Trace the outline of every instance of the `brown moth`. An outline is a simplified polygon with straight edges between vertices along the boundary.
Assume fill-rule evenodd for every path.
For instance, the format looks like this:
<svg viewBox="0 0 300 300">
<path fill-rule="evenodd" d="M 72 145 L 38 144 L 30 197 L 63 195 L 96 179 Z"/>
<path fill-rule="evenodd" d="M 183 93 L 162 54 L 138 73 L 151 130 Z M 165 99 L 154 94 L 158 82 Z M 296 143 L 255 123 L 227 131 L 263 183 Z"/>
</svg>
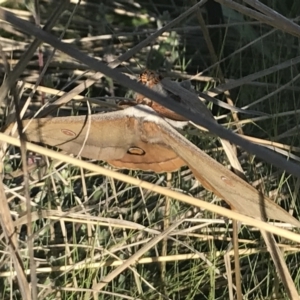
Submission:
<svg viewBox="0 0 300 300">
<path fill-rule="evenodd" d="M 264 220 L 265 217 L 278 220 L 300 226 L 299 222 L 270 199 L 264 196 L 253 187 L 222 165 L 213 159 L 185 138 L 151 108 L 144 105 L 138 105 L 123 110 L 104 114 L 91 115 L 89 121 L 86 116 L 46 118 L 23 121 L 23 125 L 26 129 L 26 134 L 29 141 L 38 142 L 57 147 L 70 153 L 88 158 L 106 161 L 113 166 L 120 168 L 144 170 L 158 172 L 172 172 L 185 165 L 189 166 L 195 176 L 205 188 L 226 201 L 234 211 L 253 217 Z"/>
</svg>

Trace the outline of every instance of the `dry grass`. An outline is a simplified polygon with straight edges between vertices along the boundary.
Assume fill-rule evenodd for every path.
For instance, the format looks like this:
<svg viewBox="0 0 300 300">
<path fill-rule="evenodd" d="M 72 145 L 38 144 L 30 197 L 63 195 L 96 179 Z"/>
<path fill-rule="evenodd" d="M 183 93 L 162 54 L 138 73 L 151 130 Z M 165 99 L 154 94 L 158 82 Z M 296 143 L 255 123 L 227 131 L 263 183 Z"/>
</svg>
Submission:
<svg viewBox="0 0 300 300">
<path fill-rule="evenodd" d="M 2 157 L 3 183 L 1 187 L 1 213 L 0 298 L 29 299 L 108 299 L 242 299 L 292 299 L 299 290 L 299 236 L 296 229 L 288 224 L 258 221 L 225 208 L 222 201 L 199 185 L 189 170 L 183 169 L 171 175 L 127 170 L 116 171 L 103 162 L 81 160 L 32 144 L 26 145 L 28 159 L 21 159 L 18 140 L 1 135 L 0 139 L 3 143 Z M 299 104 L 299 46 L 300 26 L 284 17 L 296 18 L 285 13 L 296 9 L 292 0 L 290 9 L 281 4 L 266 7 L 255 1 L 244 1 L 249 6 L 226 0 L 216 0 L 223 5 L 224 25 L 207 25 L 207 15 L 203 7 L 205 1 L 180 3 L 172 2 L 109 2 L 101 4 L 91 1 L 70 1 L 66 11 L 62 2 L 40 1 L 39 11 L 33 13 L 16 1 L 7 1 L 1 4 L 20 18 L 30 22 L 53 27 L 51 33 L 66 43 L 76 46 L 82 53 L 73 52 L 68 48 L 64 48 L 71 56 L 53 48 L 53 42 L 43 43 L 33 39 L 40 33 L 29 26 L 21 27 L 31 35 L 18 30 L 13 22 L 5 21 L 1 10 L 0 65 L 3 83 L 0 89 L 2 125 L 16 121 L 16 114 L 24 118 L 31 117 L 39 111 L 39 115 L 73 115 L 115 110 L 115 100 L 131 96 L 129 88 L 134 90 L 140 88 L 122 77 L 119 72 L 94 65 L 83 53 L 95 58 L 112 68 L 132 76 L 147 66 L 175 80 L 190 79 L 197 90 L 235 105 L 267 114 L 263 116 L 236 115 L 213 106 L 213 111 L 221 125 L 273 151 L 267 157 L 263 149 L 252 144 L 240 144 L 237 138 L 238 160 L 249 182 L 297 218 L 299 203 L 299 166 L 298 108 Z M 212 157 L 223 164 L 229 164 L 218 139 L 214 136 L 189 127 L 183 134 Z M 21 170 L 32 160 L 36 160 L 37 153 L 45 155 L 41 168 L 24 176 Z M 199 125 L 206 127 L 205 120 L 199 120 Z M 234 269 L 236 262 L 240 262 L 240 269 Z M 275 14 L 273 9 L 279 10 L 280 14 Z M 222 138 L 233 138 L 230 134 Z"/>
</svg>

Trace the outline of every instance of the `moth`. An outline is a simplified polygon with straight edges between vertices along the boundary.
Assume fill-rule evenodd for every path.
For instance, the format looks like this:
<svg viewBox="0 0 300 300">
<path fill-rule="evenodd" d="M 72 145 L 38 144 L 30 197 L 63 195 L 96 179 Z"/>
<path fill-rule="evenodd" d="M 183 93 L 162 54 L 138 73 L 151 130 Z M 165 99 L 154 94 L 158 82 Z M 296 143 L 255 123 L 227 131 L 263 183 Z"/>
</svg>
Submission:
<svg viewBox="0 0 300 300">
<path fill-rule="evenodd" d="M 185 118 L 149 99 L 140 94 L 136 94 L 134 104 L 123 110 L 102 114 L 97 114 L 89 116 L 77 116 L 33 119 L 23 121 L 23 126 L 28 140 L 56 147 L 74 155 L 80 155 L 87 158 L 106 161 L 113 166 L 117 168 L 151 171 L 159 173 L 176 171 L 183 166 L 188 166 L 202 186 L 227 202 L 231 209 L 246 215 L 263 220 L 267 218 L 283 221 L 299 226 L 299 222 L 284 210 L 245 181 L 212 158 L 181 135 L 171 124 L 175 121 L 180 124 L 187 124 Z M 162 78 L 153 71 L 146 70 L 139 77 L 139 81 L 150 88 L 165 96 L 169 96 L 176 101 L 182 102 L 186 97 L 195 98 L 190 92 L 189 87 L 184 87 L 187 94 L 179 97 L 171 82 L 164 82 Z M 192 109 L 196 108 L 198 113 L 204 117 L 212 117 L 206 106 L 194 98 Z M 177 123 L 176 127 L 183 127 Z M 6 131 L 10 131 L 12 124 Z"/>
</svg>

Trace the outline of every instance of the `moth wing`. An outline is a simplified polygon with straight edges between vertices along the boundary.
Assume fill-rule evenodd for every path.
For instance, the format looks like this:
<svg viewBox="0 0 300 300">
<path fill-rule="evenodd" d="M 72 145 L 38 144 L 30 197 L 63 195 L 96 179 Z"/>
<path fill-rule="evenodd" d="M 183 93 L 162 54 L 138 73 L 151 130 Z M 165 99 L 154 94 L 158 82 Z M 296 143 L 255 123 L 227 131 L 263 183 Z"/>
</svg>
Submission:
<svg viewBox="0 0 300 300">
<path fill-rule="evenodd" d="M 26 129 L 25 133 L 29 141 L 37 142 L 53 146 L 75 155 L 80 155 L 87 158 L 105 160 L 122 158 L 131 144 L 134 144 L 136 139 L 134 130 L 130 129 L 124 126 L 122 118 L 111 119 L 103 118 L 104 115 L 92 115 L 90 121 L 84 116 L 47 118 L 28 120 L 23 121 L 23 125 Z"/>
<path fill-rule="evenodd" d="M 165 124 L 156 127 L 163 141 L 170 146 L 177 154 L 190 168 L 195 176 L 204 187 L 226 201 L 229 206 L 234 210 L 240 213 L 263 220 L 266 218 L 274 219 L 289 223 L 299 227 L 300 222 L 293 217 L 287 212 L 267 197 L 263 195 L 257 190 L 228 169 L 213 159 L 186 139 L 169 125 Z M 153 127 L 151 132 L 154 132 Z"/>
</svg>

